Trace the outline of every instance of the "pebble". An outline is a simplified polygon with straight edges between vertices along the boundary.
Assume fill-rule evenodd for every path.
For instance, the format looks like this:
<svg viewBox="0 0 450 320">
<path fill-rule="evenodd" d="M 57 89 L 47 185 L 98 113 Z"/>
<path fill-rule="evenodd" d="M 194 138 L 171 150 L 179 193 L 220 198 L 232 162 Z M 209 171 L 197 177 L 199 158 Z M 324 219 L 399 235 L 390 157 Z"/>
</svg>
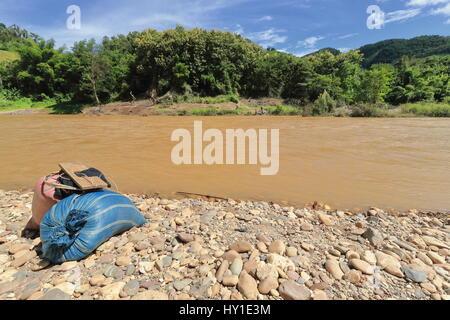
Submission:
<svg viewBox="0 0 450 320">
<path fill-rule="evenodd" d="M 245 272 L 242 272 L 239 278 L 238 282 L 237 287 L 240 293 L 241 293 L 248 299 L 252 300 L 256 300 L 257 296 L 259 292 L 257 283 L 255 279 Z"/>
<path fill-rule="evenodd" d="M 17 236 L 27 218 L 20 220 L 23 214 L 7 215 L 14 207 L 9 206 L 11 196 L 0 195 L 0 299 L 34 300 L 39 299 L 66 299 L 83 300 L 120 299 L 124 300 L 171 299 L 175 300 L 246 299 L 270 300 L 287 299 L 342 300 L 421 299 L 448 300 L 450 291 L 448 279 L 450 273 L 449 220 L 435 213 L 418 211 L 389 213 L 373 208 L 366 213 L 362 211 L 325 211 L 323 205 L 316 205 L 316 209 L 279 206 L 262 202 L 232 201 L 209 202 L 197 199 L 170 200 L 129 195 L 144 213 L 148 223 L 142 227 L 129 230 L 106 241 L 89 256 L 81 261 L 71 261 L 55 266 L 39 258 L 41 242 L 39 238 L 30 241 Z M 25 215 L 30 214 L 32 193 L 23 200 L 28 201 Z"/>
<path fill-rule="evenodd" d="M 335 225 L 335 221 L 334 221 L 333 217 L 325 214 L 319 214 L 319 218 L 323 225 L 324 224 L 326 226 L 331 226 Z"/>
<path fill-rule="evenodd" d="M 368 239 L 371 244 L 375 246 L 380 246 L 383 242 L 384 238 L 382 234 L 376 229 L 369 227 L 362 235 L 363 238 Z"/>
<path fill-rule="evenodd" d="M 223 280 L 224 273 L 228 270 L 229 266 L 229 262 L 228 260 L 224 260 L 221 264 L 219 268 L 218 268 L 216 273 L 215 276 L 219 282 Z"/>
<path fill-rule="evenodd" d="M 284 281 L 279 287 L 278 290 L 280 294 L 281 297 L 286 300 L 309 300 L 311 296 L 311 294 L 310 290 L 303 285 L 300 285 L 295 282 L 291 280 L 286 280 L 288 281 Z"/>
<path fill-rule="evenodd" d="M 180 233 L 178 236 L 179 239 L 184 243 L 189 243 L 194 241 L 195 239 L 193 235 L 192 234 L 184 233 Z"/>
<path fill-rule="evenodd" d="M 230 250 L 226 252 L 222 255 L 223 260 L 229 260 L 227 261 L 231 262 L 238 258 L 241 258 L 240 254 L 236 251 L 234 250 Z"/>
<path fill-rule="evenodd" d="M 248 252 L 253 250 L 253 249 L 252 245 L 249 242 L 242 240 L 235 242 L 231 245 L 230 245 L 229 249 L 234 251 L 238 253 L 243 253 Z"/>
<path fill-rule="evenodd" d="M 350 282 L 355 284 L 361 282 L 361 277 L 362 275 L 360 271 L 358 270 L 351 270 L 345 274 L 344 279 Z"/>
<path fill-rule="evenodd" d="M 371 265 L 364 261 L 359 259 L 352 259 L 348 262 L 350 262 L 350 265 L 359 270 L 365 274 L 369 275 L 373 275 L 374 273 L 374 269 Z"/>
<path fill-rule="evenodd" d="M 132 300 L 169 300 L 169 298 L 167 294 L 166 293 L 154 290 L 146 290 L 148 291 L 141 292 L 132 297 Z"/>
<path fill-rule="evenodd" d="M 283 255 L 286 249 L 286 247 L 283 241 L 279 240 L 275 240 L 277 241 L 274 241 L 270 244 L 268 249 L 270 253 L 274 253 L 276 254 Z"/>
<path fill-rule="evenodd" d="M 230 267 L 230 271 L 235 275 L 240 275 L 241 272 L 243 268 L 243 263 L 242 259 L 238 258 L 232 262 L 232 263 Z"/>
<path fill-rule="evenodd" d="M 405 265 L 401 268 L 407 278 L 417 283 L 419 283 L 423 282 L 427 280 L 427 276 L 426 274 L 422 272 L 411 268 Z"/>
<path fill-rule="evenodd" d="M 267 278 L 267 277 L 271 277 L 278 278 L 278 273 L 277 269 L 275 265 L 269 264 L 262 262 L 261 262 L 257 265 L 256 272 L 256 276 L 259 280 L 263 280 Z"/>
<path fill-rule="evenodd" d="M 180 291 L 182 290 L 192 282 L 192 280 L 190 279 L 185 279 L 181 280 L 178 280 L 173 283 L 174 288 L 178 291 Z"/>
<path fill-rule="evenodd" d="M 278 281 L 277 277 L 270 276 L 259 282 L 258 287 L 258 291 L 262 294 L 268 294 L 271 290 L 279 288 L 278 287 Z"/>
<path fill-rule="evenodd" d="M 430 251 L 429 252 L 428 250 L 427 255 L 431 260 L 433 263 L 438 264 L 445 264 L 446 262 L 445 258 L 441 256 L 437 253 Z"/>
<path fill-rule="evenodd" d="M 225 286 L 229 286 L 231 287 L 236 286 L 239 280 L 239 277 L 236 275 L 227 275 L 223 277 L 222 285 L 223 284 Z"/>
<path fill-rule="evenodd" d="M 297 248 L 293 247 L 288 247 L 286 250 L 286 256 L 290 257 L 294 257 L 298 255 L 298 251 Z"/>
<path fill-rule="evenodd" d="M 116 259 L 116 265 L 119 266 L 124 266 L 129 265 L 132 261 L 130 257 L 125 256 L 121 256 Z"/>
<path fill-rule="evenodd" d="M 55 288 L 46 292 L 39 300 L 71 300 L 71 296 L 61 290 L 57 288 Z"/>
<path fill-rule="evenodd" d="M 325 268 L 333 277 L 335 279 L 339 280 L 343 278 L 344 274 L 339 265 L 338 261 L 334 259 L 328 259 L 325 264 Z"/>
</svg>

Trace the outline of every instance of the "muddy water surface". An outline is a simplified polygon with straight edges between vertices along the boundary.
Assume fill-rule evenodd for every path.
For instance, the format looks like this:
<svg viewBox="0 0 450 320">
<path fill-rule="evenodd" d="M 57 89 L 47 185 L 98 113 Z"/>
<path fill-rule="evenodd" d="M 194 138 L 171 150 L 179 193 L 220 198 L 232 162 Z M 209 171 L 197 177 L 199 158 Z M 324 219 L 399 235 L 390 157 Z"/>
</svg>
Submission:
<svg viewBox="0 0 450 320">
<path fill-rule="evenodd" d="M 117 184 L 120 191 L 143 193 L 157 192 L 169 196 L 178 191 L 190 192 L 242 199 L 275 201 L 301 205 L 318 199 L 338 208 L 347 208 L 373 206 L 404 209 L 413 208 L 435 210 L 450 210 L 450 119 L 363 119 L 329 118 L 267 117 L 211 117 L 207 118 L 177 117 L 87 116 L 26 115 L 12 116 L 0 116 L 0 189 L 11 189 L 31 186 L 36 178 L 56 170 L 58 162 L 71 161 L 80 161 L 99 168 L 109 174 Z M 255 128 L 280 129 L 280 170 L 276 176 L 260 176 L 260 166 L 239 165 L 205 166 L 177 166 L 172 164 L 170 156 L 174 143 L 170 141 L 172 130 L 179 128 L 193 129 L 193 120 L 203 120 L 204 128 L 230 129 L 235 128 Z"/>
</svg>

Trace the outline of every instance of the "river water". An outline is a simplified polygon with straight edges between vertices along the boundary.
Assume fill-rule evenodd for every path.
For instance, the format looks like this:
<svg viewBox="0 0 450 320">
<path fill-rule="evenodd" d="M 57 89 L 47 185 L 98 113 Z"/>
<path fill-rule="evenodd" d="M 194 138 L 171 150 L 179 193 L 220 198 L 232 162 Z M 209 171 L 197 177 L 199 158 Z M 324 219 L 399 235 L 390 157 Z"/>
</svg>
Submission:
<svg viewBox="0 0 450 320">
<path fill-rule="evenodd" d="M 442 210 L 450 210 L 450 119 L 421 118 L 377 119 L 274 117 L 171 117 L 22 115 L 0 116 L 0 189 L 10 189 L 31 187 L 37 178 L 51 172 L 58 171 L 58 162 L 79 161 L 98 168 L 108 174 L 117 185 L 120 192 L 150 193 L 157 192 L 164 196 L 172 196 L 178 191 L 206 194 L 236 199 L 273 201 L 300 206 L 315 200 L 322 201 L 336 208 L 347 208 L 375 206 L 383 208 Z M 176 143 L 170 140 L 172 131 L 178 128 L 185 128 L 192 131 L 194 120 L 202 120 L 204 129 L 215 128 L 220 130 L 241 128 L 246 129 L 255 128 L 280 129 L 280 165 L 278 174 L 273 176 L 260 176 L 260 165 L 174 165 L 171 160 L 171 151 Z"/>
</svg>

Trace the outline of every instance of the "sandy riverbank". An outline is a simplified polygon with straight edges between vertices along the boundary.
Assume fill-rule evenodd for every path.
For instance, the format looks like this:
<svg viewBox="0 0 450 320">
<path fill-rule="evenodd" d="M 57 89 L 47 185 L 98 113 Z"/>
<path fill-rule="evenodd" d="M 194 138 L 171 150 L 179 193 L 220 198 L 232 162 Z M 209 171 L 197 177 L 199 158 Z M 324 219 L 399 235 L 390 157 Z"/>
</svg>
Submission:
<svg viewBox="0 0 450 320">
<path fill-rule="evenodd" d="M 365 212 L 337 211 L 318 204 L 313 208 L 284 207 L 264 202 L 240 202 L 232 201 L 210 202 L 198 199 L 169 200 L 135 195 L 128 195 L 148 220 L 147 224 L 110 239 L 85 260 L 53 266 L 39 258 L 40 239 L 29 240 L 20 237 L 21 230 L 31 215 L 32 192 L 0 191 L 0 299 L 365 299 L 425 299 L 448 300 L 450 296 L 450 230 L 448 213 L 384 211 L 374 208 Z"/>
</svg>

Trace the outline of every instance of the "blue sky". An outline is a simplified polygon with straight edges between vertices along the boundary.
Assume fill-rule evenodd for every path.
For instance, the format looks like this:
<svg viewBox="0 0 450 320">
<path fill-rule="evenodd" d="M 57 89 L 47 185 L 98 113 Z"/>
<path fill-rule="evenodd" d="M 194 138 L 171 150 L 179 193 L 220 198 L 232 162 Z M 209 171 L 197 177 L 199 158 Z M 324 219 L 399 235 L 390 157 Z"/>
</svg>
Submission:
<svg viewBox="0 0 450 320">
<path fill-rule="evenodd" d="M 121 33 L 149 28 L 161 30 L 174 27 L 178 23 L 188 28 L 199 27 L 206 29 L 226 30 L 240 34 L 266 47 L 268 46 L 300 56 L 325 47 L 332 47 L 345 50 L 358 48 L 362 45 L 392 38 L 409 38 L 421 35 L 450 35 L 450 0 L 116 0 L 112 1 L 96 0 L 0 0 L 0 21 L 7 25 L 16 24 L 38 34 L 46 38 L 54 38 L 59 46 L 65 44 L 69 47 L 76 41 L 88 38 L 100 39 L 106 35 L 110 36 Z M 368 15 L 367 10 L 370 5 L 377 5 L 384 13 L 384 24 L 378 29 L 367 28 Z M 69 5 L 78 5 L 81 11 L 81 30 L 69 30 L 66 26 L 66 21 L 69 16 L 66 11 Z"/>
</svg>

